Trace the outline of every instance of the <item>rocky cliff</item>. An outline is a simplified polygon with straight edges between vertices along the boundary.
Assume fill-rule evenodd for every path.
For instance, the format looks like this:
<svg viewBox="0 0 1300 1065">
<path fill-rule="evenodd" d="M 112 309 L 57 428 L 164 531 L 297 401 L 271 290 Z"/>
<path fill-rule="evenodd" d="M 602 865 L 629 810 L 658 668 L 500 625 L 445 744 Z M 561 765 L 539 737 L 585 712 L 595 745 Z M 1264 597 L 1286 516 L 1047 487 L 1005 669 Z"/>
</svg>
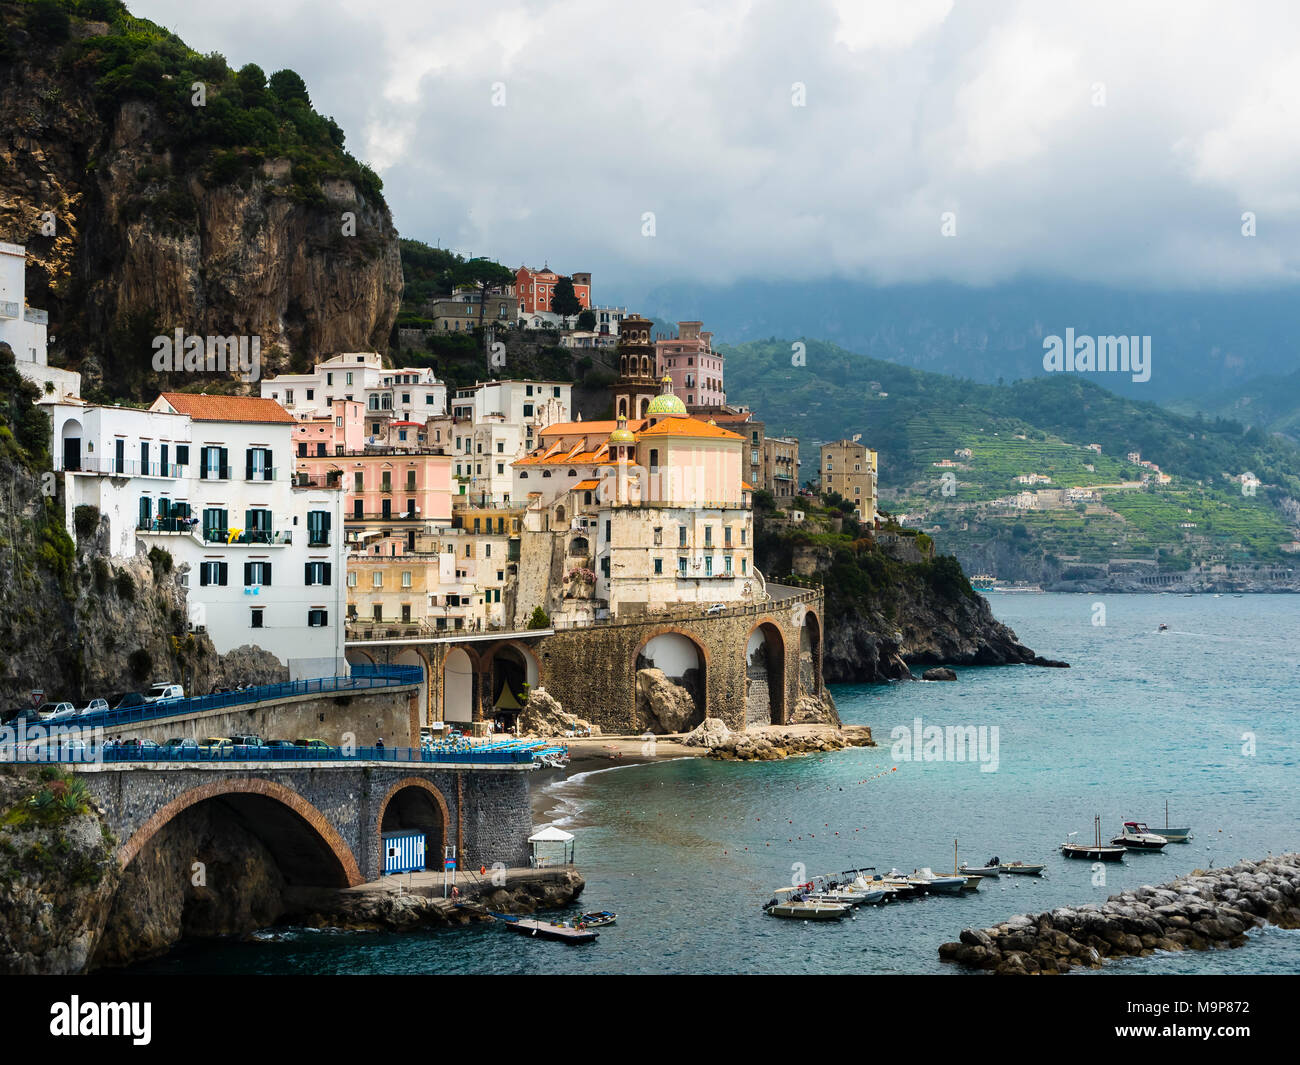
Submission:
<svg viewBox="0 0 1300 1065">
<path fill-rule="evenodd" d="M 823 674 L 827 683 L 877 682 L 911 678 L 911 664 L 990 665 L 1018 664 L 1065 665 L 1041 657 L 1020 642 L 1012 630 L 995 619 L 987 601 L 974 592 L 955 558 L 935 555 L 926 537 L 893 532 L 874 534 L 856 527 L 845 532 L 846 521 L 809 505 L 804 522 L 796 524 L 772 519 L 772 511 L 756 510 L 755 565 L 771 579 L 822 584 L 826 594 L 826 630 L 823 648 Z"/>
<path fill-rule="evenodd" d="M 27 302 L 50 312 L 51 362 L 82 371 L 85 396 L 103 399 L 148 399 L 160 389 L 215 383 L 211 376 L 190 381 L 154 372 L 152 338 L 181 328 L 185 334 L 260 337 L 264 376 L 303 365 L 318 355 L 355 350 L 386 350 L 403 287 L 397 238 L 376 177 L 344 152 L 338 126 L 312 111 L 300 78 L 285 70 L 267 80 L 256 66 L 231 72 L 219 56 L 200 56 L 164 30 L 130 16 L 114 0 L 103 0 L 104 22 L 71 17 L 61 27 L 33 17 L 33 5 L 0 2 L 0 114 L 7 116 L 0 137 L 0 239 L 29 249 Z"/>
</svg>

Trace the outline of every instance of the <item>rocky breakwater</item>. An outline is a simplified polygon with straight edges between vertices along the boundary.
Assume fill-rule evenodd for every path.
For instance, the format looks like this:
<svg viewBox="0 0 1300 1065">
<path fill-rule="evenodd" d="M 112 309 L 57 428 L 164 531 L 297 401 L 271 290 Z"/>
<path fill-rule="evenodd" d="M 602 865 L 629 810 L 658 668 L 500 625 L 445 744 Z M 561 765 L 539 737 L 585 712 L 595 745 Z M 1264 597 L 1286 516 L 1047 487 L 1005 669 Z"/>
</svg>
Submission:
<svg viewBox="0 0 1300 1065">
<path fill-rule="evenodd" d="M 1149 955 L 1158 950 L 1178 951 L 1244 946 L 1246 930 L 1268 923 L 1291 929 L 1300 928 L 1300 854 L 1291 853 L 1211 871 L 1198 870 L 1158 887 L 1144 886 L 1112 896 L 1104 903 L 1060 908 L 1035 915 L 1022 914 L 992 928 L 962 930 L 959 942 L 944 943 L 939 949 L 941 959 L 1001 974 L 1058 974 L 1077 967 L 1100 968 L 1106 959 Z"/>
<path fill-rule="evenodd" d="M 704 748 L 707 756 L 720 760 L 763 761 L 780 760 L 799 755 L 821 753 L 854 747 L 875 746 L 870 728 L 866 726 L 849 726 L 842 728 L 825 725 L 770 726 L 742 731 L 732 731 L 721 719 L 709 718 L 682 739 L 685 746 Z"/>
</svg>

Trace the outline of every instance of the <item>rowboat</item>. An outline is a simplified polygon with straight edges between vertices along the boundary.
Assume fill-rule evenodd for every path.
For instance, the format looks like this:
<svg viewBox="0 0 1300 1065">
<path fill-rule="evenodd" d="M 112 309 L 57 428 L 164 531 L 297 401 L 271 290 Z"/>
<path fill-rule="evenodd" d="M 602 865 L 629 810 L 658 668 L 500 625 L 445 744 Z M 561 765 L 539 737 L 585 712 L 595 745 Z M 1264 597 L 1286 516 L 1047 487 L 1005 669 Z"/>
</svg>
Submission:
<svg viewBox="0 0 1300 1065">
<path fill-rule="evenodd" d="M 601 927 L 614 924 L 617 918 L 616 914 L 610 911 L 592 911 L 581 914 L 573 923 L 574 928 L 590 928 Z"/>
<path fill-rule="evenodd" d="M 1046 866 L 1039 864 L 1031 864 L 1018 861 L 1010 863 L 1002 864 L 999 867 L 1002 872 L 1013 875 L 1031 875 L 1035 876 L 1040 875 L 1044 870 Z"/>
<path fill-rule="evenodd" d="M 1130 821 L 1125 822 L 1121 834 L 1111 839 L 1111 844 L 1131 850 L 1154 852 L 1162 850 L 1168 843 L 1166 837 L 1149 831 L 1145 823 Z"/>
<path fill-rule="evenodd" d="M 1091 846 L 1066 842 L 1060 845 L 1061 852 L 1065 857 L 1074 859 L 1109 862 L 1121 861 L 1127 852 L 1125 846 L 1115 845 L 1106 846 L 1101 843 L 1100 815 L 1096 815 L 1094 819 L 1096 844 Z"/>
</svg>

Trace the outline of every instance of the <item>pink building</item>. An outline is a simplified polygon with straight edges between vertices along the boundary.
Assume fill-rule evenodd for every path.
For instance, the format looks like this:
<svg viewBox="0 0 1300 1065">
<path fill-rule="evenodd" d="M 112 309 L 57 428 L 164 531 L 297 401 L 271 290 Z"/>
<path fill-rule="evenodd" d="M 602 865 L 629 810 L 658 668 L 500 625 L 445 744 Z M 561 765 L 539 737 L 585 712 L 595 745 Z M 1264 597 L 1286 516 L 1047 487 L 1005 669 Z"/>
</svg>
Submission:
<svg viewBox="0 0 1300 1065">
<path fill-rule="evenodd" d="M 359 450 L 364 446 L 363 408 L 361 403 L 347 400 L 334 400 L 331 405 L 331 415 L 312 416 L 308 415 L 299 417 L 293 431 L 294 454 L 299 458 L 331 456 Z"/>
<path fill-rule="evenodd" d="M 312 456 L 297 459 L 297 468 L 300 478 L 305 475 L 309 482 L 324 485 L 339 483 L 345 492 L 344 522 L 349 533 L 391 528 L 400 525 L 412 532 L 435 523 L 450 524 L 452 507 L 451 456 L 427 450 L 406 452 L 391 450 L 348 453 L 326 457 Z"/>
<path fill-rule="evenodd" d="M 657 375 L 667 375 L 672 379 L 673 391 L 688 407 L 719 407 L 726 403 L 722 354 L 713 351 L 711 344 L 712 332 L 702 330 L 702 321 L 678 322 L 678 336 L 671 338 L 659 338 L 656 342 Z"/>
</svg>

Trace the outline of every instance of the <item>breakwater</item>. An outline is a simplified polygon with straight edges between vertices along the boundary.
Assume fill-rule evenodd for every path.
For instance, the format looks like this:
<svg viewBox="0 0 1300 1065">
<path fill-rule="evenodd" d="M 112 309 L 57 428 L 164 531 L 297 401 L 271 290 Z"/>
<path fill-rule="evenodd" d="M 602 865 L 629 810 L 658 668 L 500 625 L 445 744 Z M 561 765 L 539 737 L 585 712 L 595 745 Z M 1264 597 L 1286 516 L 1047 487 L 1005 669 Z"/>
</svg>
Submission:
<svg viewBox="0 0 1300 1065">
<path fill-rule="evenodd" d="M 999 974 L 1058 974 L 1077 968 L 1100 968 L 1105 960 L 1148 955 L 1157 950 L 1181 951 L 1242 946 L 1246 943 L 1245 931 L 1268 922 L 1289 929 L 1300 928 L 1300 854 L 1290 853 L 1214 870 L 1198 870 L 1162 885 L 1142 887 L 1110 896 L 1105 903 L 1060 908 L 1037 914 L 1021 914 L 991 928 L 962 930 L 959 941 L 941 944 L 939 958 Z"/>
</svg>

